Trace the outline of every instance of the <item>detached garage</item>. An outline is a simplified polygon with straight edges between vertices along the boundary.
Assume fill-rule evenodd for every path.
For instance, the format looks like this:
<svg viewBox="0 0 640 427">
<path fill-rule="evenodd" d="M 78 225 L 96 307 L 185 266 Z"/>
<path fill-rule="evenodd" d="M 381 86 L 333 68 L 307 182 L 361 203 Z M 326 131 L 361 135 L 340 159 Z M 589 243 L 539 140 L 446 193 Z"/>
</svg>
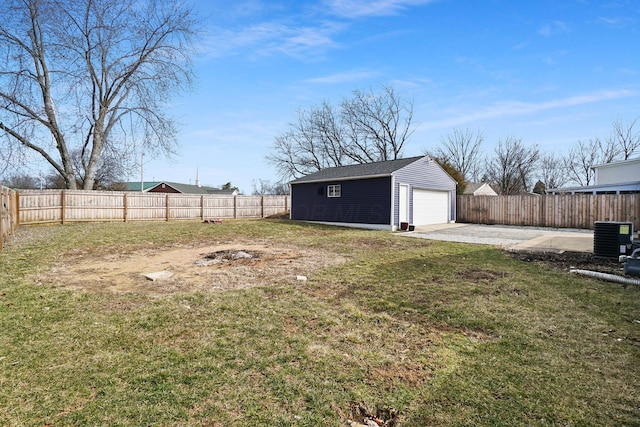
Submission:
<svg viewBox="0 0 640 427">
<path fill-rule="evenodd" d="M 295 180 L 291 182 L 291 220 L 313 221 L 394 230 L 400 228 L 402 223 L 418 226 L 423 225 L 446 223 L 455 221 L 455 202 L 456 182 L 428 155 L 389 161 L 328 168 Z"/>
</svg>

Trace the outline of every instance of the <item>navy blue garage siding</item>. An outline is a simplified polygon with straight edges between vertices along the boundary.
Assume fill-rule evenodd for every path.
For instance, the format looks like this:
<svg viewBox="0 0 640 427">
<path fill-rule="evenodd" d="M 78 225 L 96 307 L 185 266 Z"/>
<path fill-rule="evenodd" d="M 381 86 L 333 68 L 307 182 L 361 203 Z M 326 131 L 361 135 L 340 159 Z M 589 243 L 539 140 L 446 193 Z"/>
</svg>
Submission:
<svg viewBox="0 0 640 427">
<path fill-rule="evenodd" d="M 347 181 L 332 181 L 294 184 L 291 189 L 292 207 L 291 218 L 295 220 L 373 224 L 391 224 L 391 177 L 382 177 Z M 341 197 L 327 197 L 327 189 L 328 185 L 341 185 Z"/>
</svg>

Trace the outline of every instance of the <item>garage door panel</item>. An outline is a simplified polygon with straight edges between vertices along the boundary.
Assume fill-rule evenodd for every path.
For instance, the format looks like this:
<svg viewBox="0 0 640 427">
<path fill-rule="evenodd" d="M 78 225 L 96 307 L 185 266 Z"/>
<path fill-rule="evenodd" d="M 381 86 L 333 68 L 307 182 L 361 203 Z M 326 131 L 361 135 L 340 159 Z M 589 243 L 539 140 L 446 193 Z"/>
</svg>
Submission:
<svg viewBox="0 0 640 427">
<path fill-rule="evenodd" d="M 450 193 L 447 191 L 442 191 L 418 189 L 413 189 L 413 225 L 420 225 L 439 224 L 449 222 L 450 204 Z"/>
</svg>

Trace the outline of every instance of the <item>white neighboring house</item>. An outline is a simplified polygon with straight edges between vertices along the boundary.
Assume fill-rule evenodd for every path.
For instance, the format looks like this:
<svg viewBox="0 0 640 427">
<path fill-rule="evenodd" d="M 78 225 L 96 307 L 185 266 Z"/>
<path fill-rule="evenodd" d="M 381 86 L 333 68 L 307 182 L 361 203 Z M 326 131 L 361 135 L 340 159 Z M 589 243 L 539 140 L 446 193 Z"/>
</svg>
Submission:
<svg viewBox="0 0 640 427">
<path fill-rule="evenodd" d="M 465 195 L 484 196 L 497 196 L 497 192 L 487 183 L 482 182 L 478 183 L 468 183 L 463 194 Z"/>
<path fill-rule="evenodd" d="M 595 175 L 595 181 L 596 185 L 607 185 L 623 183 L 640 182 L 640 156 L 639 158 L 599 165 L 594 167 Z"/>
<path fill-rule="evenodd" d="M 549 189 L 549 194 L 567 193 L 574 194 L 627 194 L 640 193 L 640 157 L 637 158 L 593 166 L 595 173 L 595 184 L 591 186 L 565 188 Z"/>
</svg>

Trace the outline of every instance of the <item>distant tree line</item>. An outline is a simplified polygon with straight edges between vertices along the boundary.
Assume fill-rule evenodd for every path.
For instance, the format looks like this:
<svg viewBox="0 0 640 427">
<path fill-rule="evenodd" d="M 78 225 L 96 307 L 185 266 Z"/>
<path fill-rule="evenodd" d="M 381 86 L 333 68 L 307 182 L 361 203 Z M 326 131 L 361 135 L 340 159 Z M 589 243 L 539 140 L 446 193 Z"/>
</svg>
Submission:
<svg viewBox="0 0 640 427">
<path fill-rule="evenodd" d="M 527 144 L 517 137 L 511 136 L 499 140 L 492 153 L 485 155 L 483 151 L 486 137 L 479 131 L 473 131 L 466 128 L 454 128 L 433 151 L 432 155 L 459 171 L 465 182 L 486 182 L 492 185 L 499 194 L 518 194 L 530 192 L 544 194 L 549 189 L 562 188 L 570 185 L 579 186 L 594 185 L 594 166 L 628 159 L 634 155 L 640 154 L 640 131 L 635 127 L 640 117 L 628 122 L 618 120 L 613 123 L 610 135 L 604 138 L 597 137 L 586 141 L 578 141 L 564 156 L 551 152 L 544 153 L 536 143 Z"/>
<path fill-rule="evenodd" d="M 297 112 L 295 120 L 289 124 L 288 130 L 276 136 L 267 161 L 276 167 L 283 182 L 330 167 L 397 159 L 403 157 L 403 150 L 415 129 L 413 121 L 413 101 L 405 99 L 390 86 L 382 86 L 382 91 L 354 91 L 335 106 L 324 100 L 318 105 Z M 514 135 L 498 140 L 490 154 L 485 152 L 486 138 L 482 132 L 457 126 L 432 149 L 424 152 L 434 158 L 458 183 L 458 192 L 462 194 L 467 183 L 488 182 L 499 194 L 545 193 L 547 189 L 564 187 L 568 185 L 585 186 L 594 184 L 593 166 L 629 158 L 640 152 L 640 133 L 635 125 L 640 117 L 628 122 L 616 120 L 609 136 L 577 142 L 565 155 L 543 151 L 537 143 L 527 143 Z M 261 193 L 266 185 L 259 181 L 253 193 Z"/>
</svg>

